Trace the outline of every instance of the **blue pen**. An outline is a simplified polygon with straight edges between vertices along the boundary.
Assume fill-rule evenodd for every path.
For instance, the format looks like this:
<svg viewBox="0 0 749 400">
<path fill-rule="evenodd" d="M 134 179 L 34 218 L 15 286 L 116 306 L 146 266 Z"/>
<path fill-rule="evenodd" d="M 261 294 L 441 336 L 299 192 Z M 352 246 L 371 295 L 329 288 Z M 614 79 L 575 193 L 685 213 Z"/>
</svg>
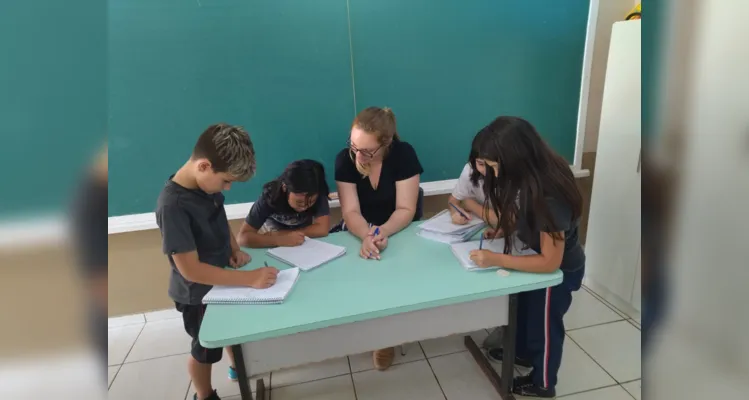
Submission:
<svg viewBox="0 0 749 400">
<path fill-rule="evenodd" d="M 374 236 L 377 236 L 379 233 L 379 227 L 377 227 L 374 232 Z M 370 259 L 372 257 L 372 253 L 370 251 L 369 255 Z M 370 222 L 369 226 L 371 230 L 371 228 L 372 224 Z"/>
<path fill-rule="evenodd" d="M 452 203 L 447 203 L 451 206 L 464 218 L 466 219 L 470 219 L 462 212 L 461 212 L 459 208 Z"/>
<path fill-rule="evenodd" d="M 480 237 L 479 251 L 480 250 L 482 250 L 484 234 L 482 233 Z"/>
</svg>

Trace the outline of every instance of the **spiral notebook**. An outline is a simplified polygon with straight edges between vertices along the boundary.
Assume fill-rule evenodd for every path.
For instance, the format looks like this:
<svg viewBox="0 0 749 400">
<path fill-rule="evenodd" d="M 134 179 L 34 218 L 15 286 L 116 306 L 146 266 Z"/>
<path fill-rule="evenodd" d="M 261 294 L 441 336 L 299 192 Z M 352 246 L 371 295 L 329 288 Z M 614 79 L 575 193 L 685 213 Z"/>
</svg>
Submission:
<svg viewBox="0 0 749 400">
<path fill-rule="evenodd" d="M 292 268 L 279 271 L 276 283 L 271 287 L 264 289 L 258 289 L 246 287 L 230 286 L 215 286 L 206 294 L 202 300 L 203 304 L 241 304 L 245 305 L 278 304 L 283 303 L 290 293 L 299 277 L 300 273 L 299 268 Z"/>
<path fill-rule="evenodd" d="M 470 258 L 470 252 L 479 249 L 480 244 L 479 240 L 451 244 L 451 250 L 460 263 L 462 267 L 468 271 L 496 270 L 502 267 L 494 267 L 482 268 L 476 265 Z M 498 253 L 504 253 L 504 248 L 505 238 L 498 238 L 493 240 L 487 239 L 483 239 L 483 249 Z M 533 255 L 538 254 L 533 250 L 525 247 L 523 243 L 514 238 L 511 254 L 517 256 Z"/>
<path fill-rule="evenodd" d="M 332 260 L 340 257 L 346 254 L 346 248 L 306 237 L 302 245 L 294 247 L 279 247 L 268 250 L 268 255 L 281 261 L 291 266 L 299 268 L 304 271 L 307 271 L 322 265 Z"/>
</svg>

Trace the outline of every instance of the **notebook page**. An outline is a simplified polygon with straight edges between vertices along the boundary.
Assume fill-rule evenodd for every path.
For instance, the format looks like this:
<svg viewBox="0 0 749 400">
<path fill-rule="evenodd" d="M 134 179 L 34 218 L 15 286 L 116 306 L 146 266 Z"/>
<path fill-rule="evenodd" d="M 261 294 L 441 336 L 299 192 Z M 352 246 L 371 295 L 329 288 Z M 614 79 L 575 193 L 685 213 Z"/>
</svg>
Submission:
<svg viewBox="0 0 749 400">
<path fill-rule="evenodd" d="M 334 245 L 318 240 L 307 238 L 302 245 L 294 247 L 280 247 L 269 250 L 269 254 L 287 263 L 306 271 L 321 265 L 335 258 L 339 257 L 345 253 L 345 247 Z"/>
<path fill-rule="evenodd" d="M 421 224 L 419 229 L 438 233 L 458 235 L 479 225 L 483 225 L 484 221 L 474 215 L 470 221 L 467 224 L 463 225 L 454 224 L 448 210 L 444 210 L 422 224 Z"/>
<path fill-rule="evenodd" d="M 479 248 L 480 241 L 470 241 L 468 242 L 453 244 L 452 243 L 451 248 L 456 257 L 464 268 L 471 270 L 479 268 L 473 261 L 470 260 L 470 252 L 473 250 L 478 250 Z M 498 238 L 493 240 L 484 239 L 483 244 L 483 249 L 498 253 L 504 253 L 504 248 L 505 238 Z M 514 240 L 511 254 L 516 256 L 531 255 L 537 254 L 536 252 L 529 248 L 523 250 L 524 244 L 518 240 Z M 489 268 L 480 268 L 481 269 L 496 269 L 499 267 L 491 267 Z"/>
<path fill-rule="evenodd" d="M 300 271 L 297 267 L 279 271 L 276 283 L 269 288 L 261 289 L 237 286 L 214 286 L 204 298 L 202 302 L 206 304 L 212 301 L 223 301 L 230 300 L 250 302 L 260 300 L 284 299 L 292 289 L 297 279 Z"/>
</svg>

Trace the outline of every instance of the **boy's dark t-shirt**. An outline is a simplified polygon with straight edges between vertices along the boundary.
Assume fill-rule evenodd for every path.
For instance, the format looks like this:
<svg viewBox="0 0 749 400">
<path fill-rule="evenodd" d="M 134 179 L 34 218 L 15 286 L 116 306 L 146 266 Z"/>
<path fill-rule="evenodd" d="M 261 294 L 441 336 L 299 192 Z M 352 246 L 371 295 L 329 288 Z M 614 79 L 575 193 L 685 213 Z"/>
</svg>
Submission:
<svg viewBox="0 0 749 400">
<path fill-rule="evenodd" d="M 554 221 L 555 227 L 557 231 L 564 231 L 565 240 L 563 257 L 560 269 L 567 272 L 576 271 L 584 267 L 586 257 L 583 249 L 579 242 L 579 217 L 576 221 L 572 219 L 572 208 L 564 202 L 558 200 L 553 197 L 546 196 L 546 205 Z M 517 229 L 518 238 L 536 252 L 540 253 L 540 232 L 551 232 L 550 227 L 543 226 L 537 226 L 532 229 L 529 225 L 527 216 L 528 211 L 521 199 Z"/>
<path fill-rule="evenodd" d="M 313 223 L 314 218 L 320 217 L 328 215 L 330 211 L 327 197 L 322 195 L 318 196 L 316 203 L 313 207 L 300 213 L 288 207 L 288 211 L 280 211 L 275 209 L 265 197 L 261 195 L 259 199 L 255 202 L 245 220 L 247 224 L 259 230 L 266 222 L 271 230 L 289 230 L 305 228 Z"/>
<path fill-rule="evenodd" d="M 360 207 L 362 215 L 367 222 L 378 226 L 384 224 L 395 210 L 396 206 L 396 182 L 405 180 L 424 172 L 414 149 L 409 143 L 398 140 L 394 140 L 387 155 L 383 161 L 380 179 L 376 190 L 372 188 L 370 180 L 359 173 L 354 162 L 351 158 L 348 148 L 343 149 L 337 156 L 335 166 L 335 180 L 338 181 L 356 184 Z"/>
<path fill-rule="evenodd" d="M 193 305 L 201 304 L 202 299 L 212 286 L 188 281 L 180 273 L 173 260 L 172 254 L 196 251 L 201 262 L 221 268 L 229 264 L 231 253 L 230 231 L 224 207 L 224 197 L 222 193 L 208 194 L 199 189 L 187 189 L 172 181 L 172 175 L 160 193 L 157 203 L 156 218 L 162 237 L 162 250 L 168 257 L 172 269 L 168 293 L 173 300 L 178 303 Z"/>
</svg>

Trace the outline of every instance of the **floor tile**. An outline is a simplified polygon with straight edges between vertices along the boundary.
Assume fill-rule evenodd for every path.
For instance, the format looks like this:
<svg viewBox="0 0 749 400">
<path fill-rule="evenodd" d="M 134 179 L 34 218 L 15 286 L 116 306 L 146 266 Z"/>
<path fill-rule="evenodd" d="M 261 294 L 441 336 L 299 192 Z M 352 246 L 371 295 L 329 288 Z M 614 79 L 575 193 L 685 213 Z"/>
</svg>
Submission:
<svg viewBox="0 0 749 400">
<path fill-rule="evenodd" d="M 272 400 L 357 400 L 354 390 L 351 375 L 346 375 L 295 385 L 278 388 L 272 390 Z"/>
<path fill-rule="evenodd" d="M 166 309 L 162 310 L 159 310 L 145 313 L 144 315 L 147 322 L 163 321 L 164 320 L 182 318 L 182 314 L 175 309 Z"/>
<path fill-rule="evenodd" d="M 566 400 L 632 400 L 632 397 L 624 389 L 617 385 L 615 386 L 604 388 L 563 397 Z"/>
<path fill-rule="evenodd" d="M 641 380 L 637 380 L 629 383 L 623 384 L 622 383 L 622 387 L 628 392 L 637 400 L 641 400 L 642 397 L 641 392 Z"/>
<path fill-rule="evenodd" d="M 145 324 L 141 323 L 140 324 L 130 325 L 108 329 L 108 366 L 122 364 L 142 330 Z"/>
<path fill-rule="evenodd" d="M 116 375 L 120 368 L 120 366 L 111 366 L 109 367 L 108 368 L 108 386 L 111 385 Z"/>
<path fill-rule="evenodd" d="M 444 393 L 448 400 L 462 400 L 466 399 L 477 400 L 501 400 L 496 391 L 484 374 L 469 352 L 456 353 L 432 358 L 428 359 Z"/>
<path fill-rule="evenodd" d="M 476 332 L 453 335 L 447 337 L 422 341 L 420 343 L 427 358 L 461 352 L 466 350 L 464 343 L 464 336 L 470 334 L 473 339 L 479 347 L 482 346 L 483 342 L 488 336 L 487 330 L 481 330 Z"/>
<path fill-rule="evenodd" d="M 393 365 L 426 359 L 425 356 L 420 345 L 417 341 L 416 343 L 410 343 L 403 345 L 407 355 L 403 356 L 400 353 L 400 347 L 396 347 L 395 354 Z M 352 372 L 360 372 L 374 369 L 372 354 L 372 352 L 367 352 L 356 355 L 350 356 L 349 357 Z"/>
<path fill-rule="evenodd" d="M 213 365 L 212 370 L 212 384 L 221 398 L 235 396 L 240 394 L 239 386 L 238 382 L 232 381 L 228 378 L 228 370 L 230 363 L 225 351 L 221 361 Z M 250 386 L 253 393 L 256 389 L 256 380 L 262 377 L 264 380 L 266 387 L 270 387 L 270 373 L 259 376 L 254 376 L 250 378 Z M 193 385 L 191 383 L 191 392 L 195 390 Z M 189 355 L 185 355 L 185 361 Z"/>
<path fill-rule="evenodd" d="M 189 353 L 191 348 L 191 338 L 185 331 L 182 319 L 167 320 L 147 323 L 127 358 L 125 362 L 132 362 L 161 357 Z"/>
<path fill-rule="evenodd" d="M 132 315 L 108 318 L 108 328 L 112 328 L 130 325 L 134 325 L 141 324 L 141 325 L 146 322 L 143 314 L 136 314 Z"/>
<path fill-rule="evenodd" d="M 190 379 L 186 370 L 185 356 L 173 356 L 139 362 L 124 364 L 118 373 L 116 378 L 109 390 L 108 400 L 157 399 L 184 399 L 188 388 Z"/>
<path fill-rule="evenodd" d="M 621 320 L 621 316 L 612 310 L 600 300 L 585 290 L 580 290 L 573 293 L 573 299 L 569 310 L 564 318 L 565 329 L 569 330 L 581 328 L 609 322 Z"/>
<path fill-rule="evenodd" d="M 562 362 L 558 375 L 558 382 L 556 388 L 557 396 L 561 396 L 574 393 L 615 385 L 617 383 L 581 349 L 578 345 L 568 338 L 565 339 L 563 351 Z"/>
<path fill-rule="evenodd" d="M 355 389 L 358 400 L 380 400 L 403 399 L 436 400 L 445 400 L 442 392 L 427 361 L 423 360 L 393 366 L 385 371 L 370 370 L 353 374 Z"/>
<path fill-rule="evenodd" d="M 275 371 L 271 375 L 271 380 L 272 388 L 276 388 L 328 378 L 350 373 L 349 364 L 346 357 L 342 357 L 317 363 Z"/>
<path fill-rule="evenodd" d="M 612 323 L 573 331 L 567 334 L 609 373 L 619 382 L 627 382 L 641 378 L 641 332 L 629 323 L 625 321 Z"/>
</svg>

